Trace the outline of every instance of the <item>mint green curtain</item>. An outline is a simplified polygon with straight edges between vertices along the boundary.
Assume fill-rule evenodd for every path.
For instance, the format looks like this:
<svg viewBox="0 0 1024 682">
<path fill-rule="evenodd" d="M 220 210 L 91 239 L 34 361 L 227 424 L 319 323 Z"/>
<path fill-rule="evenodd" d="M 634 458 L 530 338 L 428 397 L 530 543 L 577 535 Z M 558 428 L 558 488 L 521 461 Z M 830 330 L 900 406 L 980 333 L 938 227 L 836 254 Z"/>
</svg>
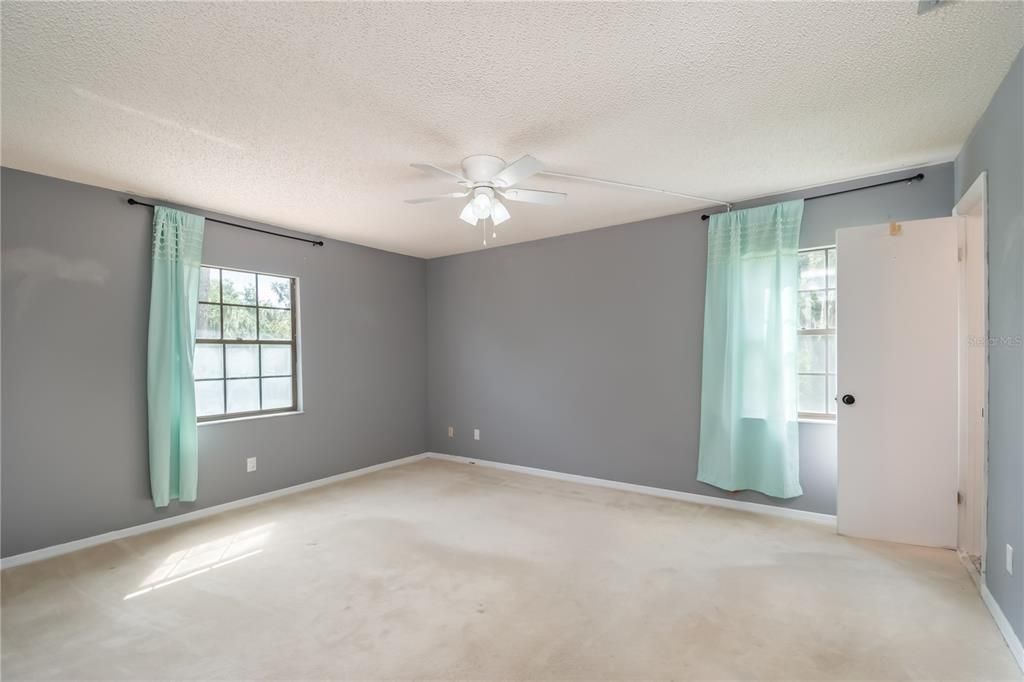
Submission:
<svg viewBox="0 0 1024 682">
<path fill-rule="evenodd" d="M 198 444 L 193 369 L 199 277 L 204 229 L 203 217 L 157 205 L 154 210 L 152 253 L 152 273 L 149 321 L 147 386 L 148 391 L 149 445 L 150 478 L 153 501 L 156 507 L 166 507 L 170 500 L 195 501 L 197 492 L 198 464 Z"/>
<path fill-rule="evenodd" d="M 710 218 L 704 331 L 700 442 L 698 480 L 730 491 L 752 489 L 781 499 L 802 495 L 799 479 L 799 443 L 797 413 L 797 325 L 798 249 L 803 200 L 714 215 Z"/>
</svg>

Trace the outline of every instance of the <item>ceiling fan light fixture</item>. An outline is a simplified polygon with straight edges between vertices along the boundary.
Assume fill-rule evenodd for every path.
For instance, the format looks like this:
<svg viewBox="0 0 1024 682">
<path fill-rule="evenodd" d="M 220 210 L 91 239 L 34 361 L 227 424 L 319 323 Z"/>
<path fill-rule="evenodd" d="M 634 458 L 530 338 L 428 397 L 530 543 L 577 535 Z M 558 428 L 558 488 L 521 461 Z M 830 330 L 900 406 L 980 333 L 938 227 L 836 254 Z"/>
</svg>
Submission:
<svg viewBox="0 0 1024 682">
<path fill-rule="evenodd" d="M 470 197 L 459 213 L 460 220 L 476 228 L 483 220 L 485 228 L 492 227 L 492 236 L 496 236 L 495 227 L 511 219 L 510 212 L 503 200 L 539 204 L 559 204 L 565 202 L 566 194 L 559 192 L 523 188 L 517 186 L 520 182 L 543 171 L 543 165 L 531 155 L 525 155 L 509 165 L 499 157 L 488 155 L 472 155 L 463 159 L 461 175 L 430 164 L 411 164 L 420 171 L 458 183 L 460 191 L 406 201 L 412 204 L 426 203 L 447 198 Z"/>
<path fill-rule="evenodd" d="M 492 200 L 488 193 L 479 190 L 471 202 L 473 212 L 477 219 L 485 219 L 491 215 L 492 205 Z"/>
<path fill-rule="evenodd" d="M 492 206 L 491 213 L 492 220 L 495 226 L 499 225 L 506 221 L 511 217 L 509 212 L 502 202 L 496 199 L 495 199 Z"/>
<path fill-rule="evenodd" d="M 460 214 L 459 218 L 465 222 L 473 226 L 477 225 L 478 219 L 474 211 L 473 201 L 471 199 L 465 206 Z"/>
</svg>

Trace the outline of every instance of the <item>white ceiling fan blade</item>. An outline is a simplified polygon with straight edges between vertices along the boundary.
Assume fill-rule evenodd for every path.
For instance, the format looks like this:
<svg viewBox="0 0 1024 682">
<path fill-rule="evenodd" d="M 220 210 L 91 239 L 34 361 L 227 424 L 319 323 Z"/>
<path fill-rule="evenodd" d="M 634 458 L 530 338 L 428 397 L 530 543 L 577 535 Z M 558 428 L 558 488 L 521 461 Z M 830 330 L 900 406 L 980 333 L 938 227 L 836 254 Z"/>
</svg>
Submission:
<svg viewBox="0 0 1024 682">
<path fill-rule="evenodd" d="M 492 178 L 492 182 L 499 187 L 510 187 L 527 178 L 539 172 L 543 169 L 543 165 L 535 158 L 529 155 L 525 155 L 518 160 L 507 166 Z"/>
<path fill-rule="evenodd" d="M 547 191 L 530 189 L 516 189 L 506 189 L 499 192 L 502 196 L 512 201 L 541 204 L 559 204 L 564 202 L 568 196 L 564 193 Z"/>
<path fill-rule="evenodd" d="M 467 184 L 471 184 L 467 179 L 458 174 L 438 167 L 431 164 L 426 164 L 414 163 L 410 166 L 426 173 L 441 177 L 448 180 L 454 180 L 460 183 Z"/>
<path fill-rule="evenodd" d="M 468 196 L 468 192 L 454 192 L 445 194 L 428 197 L 424 197 L 413 199 L 409 199 L 405 200 L 405 203 L 416 204 L 426 203 L 451 198 L 460 198 Z"/>
</svg>

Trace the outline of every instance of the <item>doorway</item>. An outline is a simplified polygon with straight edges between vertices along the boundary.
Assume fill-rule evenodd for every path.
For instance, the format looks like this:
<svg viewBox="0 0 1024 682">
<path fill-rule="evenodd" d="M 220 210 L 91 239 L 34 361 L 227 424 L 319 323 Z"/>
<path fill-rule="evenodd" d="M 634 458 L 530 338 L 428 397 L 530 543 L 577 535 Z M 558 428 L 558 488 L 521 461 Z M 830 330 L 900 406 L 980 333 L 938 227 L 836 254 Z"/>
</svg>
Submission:
<svg viewBox="0 0 1024 682">
<path fill-rule="evenodd" d="M 841 534 L 956 549 L 977 581 L 984 573 L 987 478 L 987 331 L 986 176 L 982 173 L 954 209 L 952 217 L 838 230 L 839 286 L 845 309 L 838 325 L 839 408 L 837 425 L 838 475 L 837 526 Z"/>
</svg>

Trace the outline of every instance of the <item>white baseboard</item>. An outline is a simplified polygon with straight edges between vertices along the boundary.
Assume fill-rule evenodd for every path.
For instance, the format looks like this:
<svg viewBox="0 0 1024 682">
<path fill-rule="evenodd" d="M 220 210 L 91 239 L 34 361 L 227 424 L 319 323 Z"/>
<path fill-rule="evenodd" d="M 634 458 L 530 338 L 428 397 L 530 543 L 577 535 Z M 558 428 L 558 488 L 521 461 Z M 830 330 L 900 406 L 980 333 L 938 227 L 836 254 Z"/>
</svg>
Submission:
<svg viewBox="0 0 1024 682">
<path fill-rule="evenodd" d="M 260 494 L 150 522 L 56 545 L 0 559 L 0 568 L 5 569 L 38 561 L 152 531 L 185 523 L 227 511 L 260 503 L 279 497 L 297 493 L 368 474 L 385 469 L 420 460 L 426 457 L 426 452 L 402 458 Z"/>
<path fill-rule="evenodd" d="M 810 521 L 835 527 L 836 517 L 831 515 L 744 501 L 734 500 L 622 482 L 606 479 L 563 473 L 549 470 L 432 452 L 427 452 L 426 457 L 436 459 L 477 465 L 577 483 L 689 502 L 707 506 L 711 506 L 799 520 Z"/>
<path fill-rule="evenodd" d="M 398 459 L 276 490 L 138 525 L 27 552 L 0 559 L 0 568 L 4 569 L 39 561 L 83 549 L 200 519 L 209 516 L 315 488 L 427 458 L 474 464 L 539 476 L 706 505 L 835 525 L 835 516 L 677 491 L 522 466 L 437 453 L 427 452 Z"/>
<path fill-rule="evenodd" d="M 983 574 L 979 573 L 974 564 L 964 552 L 958 551 L 958 556 L 977 588 L 984 603 L 988 609 L 1023 674 L 1024 672 L 1024 647 L 1007 619 L 985 583 Z"/>
<path fill-rule="evenodd" d="M 982 582 L 979 589 L 983 601 L 987 607 L 1023 674 L 1024 672 L 1024 646 L 1012 627 L 1005 615 L 984 582 Z"/>
</svg>

